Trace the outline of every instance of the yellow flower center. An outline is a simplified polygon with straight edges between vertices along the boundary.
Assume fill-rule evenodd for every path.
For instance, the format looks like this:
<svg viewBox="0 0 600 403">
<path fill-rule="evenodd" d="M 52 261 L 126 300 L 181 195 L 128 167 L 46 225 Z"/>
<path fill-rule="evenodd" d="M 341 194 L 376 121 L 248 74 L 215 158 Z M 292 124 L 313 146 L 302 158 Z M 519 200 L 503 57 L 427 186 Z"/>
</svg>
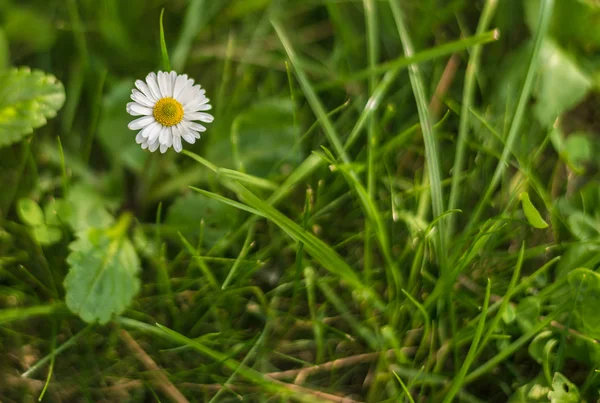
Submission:
<svg viewBox="0 0 600 403">
<path fill-rule="evenodd" d="M 180 102 L 175 99 L 171 97 L 166 97 L 159 100 L 155 105 L 153 111 L 153 115 L 156 121 L 162 125 L 167 127 L 177 125 L 183 119 L 184 111 L 182 106 Z"/>
</svg>

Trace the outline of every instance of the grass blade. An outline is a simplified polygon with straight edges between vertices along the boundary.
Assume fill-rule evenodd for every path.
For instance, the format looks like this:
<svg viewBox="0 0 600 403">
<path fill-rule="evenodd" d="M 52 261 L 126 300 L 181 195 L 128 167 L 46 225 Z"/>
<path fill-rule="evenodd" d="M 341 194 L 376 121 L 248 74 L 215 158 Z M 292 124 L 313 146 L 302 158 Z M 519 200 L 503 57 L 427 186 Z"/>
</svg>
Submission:
<svg viewBox="0 0 600 403">
<path fill-rule="evenodd" d="M 416 101 L 424 140 L 427 165 L 434 218 L 441 216 L 444 212 L 444 207 L 443 194 L 441 182 L 441 170 L 439 165 L 438 146 L 430 116 L 427 98 L 426 96 L 420 69 L 415 63 L 409 67 L 409 74 L 411 83 Z M 412 41 L 404 22 L 404 18 L 398 2 L 391 0 L 389 1 L 406 57 L 412 56 L 414 52 Z M 444 245 L 445 230 L 445 218 L 439 221 L 436 237 L 436 252 L 441 269 L 443 279 L 446 275 L 445 270 L 446 251 Z"/>
<path fill-rule="evenodd" d="M 452 182 L 448 207 L 450 209 L 456 208 L 460 194 L 460 186 L 461 176 L 463 168 L 466 148 L 466 142 L 470 127 L 469 116 L 469 112 L 473 101 L 476 84 L 476 77 L 480 62 L 482 49 L 482 45 L 479 44 L 474 46 L 470 55 L 466 71 L 461 110 L 458 136 L 456 145 L 455 158 L 452 173 Z M 477 28 L 477 34 L 481 34 L 486 30 L 494 15 L 499 0 L 487 0 L 481 15 Z M 448 217 L 447 240 L 451 239 L 454 229 L 455 217 Z"/>
<path fill-rule="evenodd" d="M 167 72 L 171 71 L 171 65 L 169 59 L 168 52 L 166 44 L 164 32 L 163 23 L 164 7 L 161 11 L 159 24 L 160 26 L 160 37 L 161 55 L 161 59 L 163 67 Z"/>
<path fill-rule="evenodd" d="M 484 303 L 480 317 L 479 323 L 469 350 L 457 376 L 454 379 L 447 394 L 446 395 L 443 402 L 447 403 L 451 402 L 458 392 L 463 382 L 471 364 L 476 356 L 478 348 L 483 332 L 488 309 L 491 290 L 491 281 L 488 279 L 486 290 Z"/>
<path fill-rule="evenodd" d="M 535 34 L 534 45 L 525 81 L 522 88 L 514 118 L 511 124 L 501 158 L 497 165 L 491 180 L 488 185 L 483 197 L 479 200 L 477 207 L 472 215 L 466 228 L 467 233 L 477 222 L 485 207 L 495 191 L 508 165 L 508 160 L 509 156 L 512 152 L 514 142 L 519 134 L 532 91 L 535 77 L 538 71 L 540 49 L 549 27 L 555 0 L 542 0 L 539 13 L 539 22 Z"/>
</svg>

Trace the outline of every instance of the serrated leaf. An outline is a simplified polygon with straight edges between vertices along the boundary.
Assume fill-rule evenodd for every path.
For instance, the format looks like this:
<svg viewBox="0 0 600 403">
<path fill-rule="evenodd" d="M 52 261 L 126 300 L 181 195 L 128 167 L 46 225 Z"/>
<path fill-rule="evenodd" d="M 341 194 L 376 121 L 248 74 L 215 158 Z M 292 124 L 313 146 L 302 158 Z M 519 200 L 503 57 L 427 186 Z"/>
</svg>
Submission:
<svg viewBox="0 0 600 403">
<path fill-rule="evenodd" d="M 548 392 L 548 397 L 552 403 L 577 403 L 581 402 L 581 398 L 578 389 L 575 384 L 569 381 L 565 376 L 558 372 L 557 371 L 554 375 L 552 383 L 552 391 Z"/>
<path fill-rule="evenodd" d="M 120 314 L 130 305 L 133 298 L 139 290 L 140 282 L 137 276 L 140 269 L 140 261 L 129 239 L 122 235 L 115 236 L 108 230 L 91 229 L 81 234 L 70 246 L 72 251 L 66 260 L 70 266 L 70 270 L 64 281 L 66 292 L 66 304 L 69 309 L 80 316 L 85 322 L 105 324 L 115 316 Z"/>
<path fill-rule="evenodd" d="M 44 225 L 44 214 L 42 210 L 38 204 L 34 201 L 30 199 L 26 198 L 20 198 L 17 203 L 17 213 L 22 222 L 27 225 L 33 227 Z"/>
<path fill-rule="evenodd" d="M 548 224 L 544 221 L 539 212 L 535 207 L 531 201 L 527 192 L 522 192 L 519 196 L 522 202 L 523 210 L 528 221 L 532 226 L 539 229 L 543 229 L 548 227 Z"/>
<path fill-rule="evenodd" d="M 0 73 L 0 146 L 5 146 L 20 141 L 25 135 L 46 124 L 48 118 L 54 117 L 65 101 L 65 93 L 62 83 L 53 76 L 37 70 L 32 71 L 28 68 L 20 68 L 18 69 L 10 69 Z"/>
</svg>

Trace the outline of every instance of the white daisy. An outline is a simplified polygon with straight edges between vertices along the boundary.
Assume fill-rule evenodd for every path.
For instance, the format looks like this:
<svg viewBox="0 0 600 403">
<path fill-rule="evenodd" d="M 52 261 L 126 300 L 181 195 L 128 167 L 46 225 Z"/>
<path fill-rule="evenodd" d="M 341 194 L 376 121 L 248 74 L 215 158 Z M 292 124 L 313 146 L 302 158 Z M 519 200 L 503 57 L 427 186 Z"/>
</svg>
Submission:
<svg viewBox="0 0 600 403">
<path fill-rule="evenodd" d="M 153 72 L 148 74 L 145 81 L 139 80 L 135 82 L 136 89 L 132 89 L 131 99 L 135 101 L 127 104 L 126 111 L 133 116 L 142 116 L 128 123 L 129 130 L 139 130 L 136 137 L 136 142 L 141 145 L 143 149 L 148 149 L 153 152 L 160 148 L 160 152 L 165 153 L 172 145 L 176 152 L 182 151 L 182 138 L 191 144 L 201 137 L 199 133 L 205 131 L 206 127 L 194 121 L 209 123 L 213 121 L 213 116 L 204 112 L 212 108 L 209 101 L 200 85 L 194 85 L 194 80 L 185 75 L 178 75 L 175 71 L 167 72 L 159 71 L 157 75 Z"/>
</svg>

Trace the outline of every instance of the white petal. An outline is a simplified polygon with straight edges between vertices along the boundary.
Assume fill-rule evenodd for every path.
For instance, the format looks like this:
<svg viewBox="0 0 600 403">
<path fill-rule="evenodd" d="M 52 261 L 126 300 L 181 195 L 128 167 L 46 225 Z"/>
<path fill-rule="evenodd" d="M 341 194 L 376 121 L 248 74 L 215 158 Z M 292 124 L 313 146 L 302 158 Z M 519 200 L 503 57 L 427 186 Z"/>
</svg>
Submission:
<svg viewBox="0 0 600 403">
<path fill-rule="evenodd" d="M 176 72 L 175 71 L 171 71 L 169 74 L 171 90 L 171 97 L 175 96 L 174 95 L 174 89 L 176 80 L 178 76 Z"/>
<path fill-rule="evenodd" d="M 185 140 L 185 141 L 191 144 L 194 144 L 196 139 L 189 128 L 185 123 L 186 122 L 183 122 L 174 127 L 177 127 L 174 131 L 174 136 L 176 132 L 178 134 Z"/>
<path fill-rule="evenodd" d="M 141 129 L 155 121 L 153 116 L 143 116 L 143 117 L 136 119 L 132 121 L 128 124 L 128 128 L 132 130 L 137 130 Z"/>
<path fill-rule="evenodd" d="M 147 84 L 147 83 L 141 80 L 136 80 L 135 84 L 136 86 L 141 92 L 144 95 L 151 101 L 154 102 L 158 101 L 158 98 L 155 97 Z"/>
<path fill-rule="evenodd" d="M 169 147 L 170 146 L 164 145 L 166 144 L 161 144 L 160 147 L 160 151 L 163 155 L 166 152 Z"/>
<path fill-rule="evenodd" d="M 152 72 L 147 75 L 146 80 L 147 83 L 150 91 L 153 96 L 156 100 L 157 101 L 162 98 L 160 94 L 160 90 L 157 82 L 157 78 L 156 73 Z"/>
<path fill-rule="evenodd" d="M 136 89 L 132 89 L 131 99 L 136 102 L 144 106 L 149 107 L 153 107 L 155 103 L 151 101 L 148 97 L 138 90 Z"/>
<path fill-rule="evenodd" d="M 182 147 L 181 138 L 179 135 L 174 135 L 173 138 L 173 146 L 174 150 L 178 153 L 182 151 Z"/>
<path fill-rule="evenodd" d="M 145 141 L 141 143 L 141 148 L 143 149 L 147 149 L 149 146 L 148 142 L 146 141 Z"/>
<path fill-rule="evenodd" d="M 186 84 L 188 80 L 188 76 L 185 74 L 177 76 L 177 77 L 175 81 L 174 88 L 173 97 L 177 100 L 182 90 L 186 89 Z M 193 80 L 190 80 L 192 83 L 193 84 Z"/>
<path fill-rule="evenodd" d="M 166 143 L 168 147 L 171 147 L 173 144 L 173 131 L 172 127 L 168 127 L 167 129 L 169 134 L 168 133 L 167 139 L 167 143 Z"/>
<path fill-rule="evenodd" d="M 202 132 L 206 131 L 206 127 L 198 123 L 194 122 L 186 122 L 188 128 L 195 131 Z"/>
<path fill-rule="evenodd" d="M 201 112 L 192 112 L 194 113 L 184 114 L 184 119 L 189 121 L 198 120 L 202 121 L 203 122 L 209 123 L 213 122 L 214 118 L 213 116 L 207 113 Z"/>
<path fill-rule="evenodd" d="M 146 135 L 148 139 L 149 142 L 152 143 L 157 141 L 161 131 L 162 126 L 159 122 L 155 122 L 150 125 L 146 127 L 144 135 Z"/>
<path fill-rule="evenodd" d="M 138 102 L 129 102 L 126 106 L 126 110 L 130 115 L 135 116 L 142 116 L 140 115 L 148 116 L 153 114 L 153 109 L 151 108 L 146 107 L 137 103 Z"/>
<path fill-rule="evenodd" d="M 198 85 L 191 87 L 189 87 L 183 90 L 178 99 L 182 105 L 186 105 L 191 102 L 200 102 L 204 98 L 205 90 L 200 90 Z"/>
<path fill-rule="evenodd" d="M 144 127 L 139 133 L 144 139 L 147 139 L 149 135 L 151 127 L 152 128 L 154 124 L 155 123 L 151 123 L 151 124 Z"/>
<path fill-rule="evenodd" d="M 190 144 L 194 144 L 196 140 L 196 137 L 190 132 L 186 132 L 182 134 L 182 138 L 188 143 Z"/>
<path fill-rule="evenodd" d="M 168 137 L 171 137 L 171 135 L 170 131 L 168 127 L 163 127 L 160 129 L 159 142 L 161 145 L 164 144 L 166 145 L 168 141 Z"/>
<path fill-rule="evenodd" d="M 171 82 L 169 77 L 169 73 L 164 72 L 160 71 L 158 74 L 158 84 L 161 94 L 161 98 L 168 97 L 172 97 L 172 91 Z"/>
<path fill-rule="evenodd" d="M 154 142 L 149 144 L 149 145 L 148 149 L 152 152 L 156 151 L 157 150 L 159 146 L 159 142 L 157 141 Z"/>
<path fill-rule="evenodd" d="M 141 144 L 145 142 L 145 139 L 143 135 L 141 130 L 136 136 L 135 140 L 137 144 Z"/>
<path fill-rule="evenodd" d="M 204 111 L 211 110 L 212 108 L 213 107 L 209 104 L 188 104 L 188 106 L 184 106 L 184 113 L 191 113 L 200 111 Z"/>
</svg>

